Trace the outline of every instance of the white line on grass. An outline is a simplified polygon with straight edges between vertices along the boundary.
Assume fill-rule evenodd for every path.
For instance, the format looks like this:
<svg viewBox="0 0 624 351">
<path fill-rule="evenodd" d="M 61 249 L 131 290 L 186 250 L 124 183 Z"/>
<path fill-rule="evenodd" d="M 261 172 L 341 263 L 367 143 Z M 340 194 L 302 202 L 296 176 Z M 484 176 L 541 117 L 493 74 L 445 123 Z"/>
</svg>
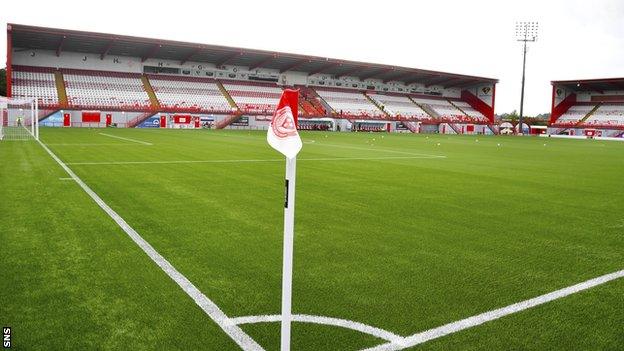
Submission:
<svg viewBox="0 0 624 351">
<path fill-rule="evenodd" d="M 361 323 L 343 319 L 321 316 L 300 314 L 292 315 L 292 321 L 304 323 L 309 323 L 339 327 L 345 328 L 361 332 L 361 333 L 368 334 L 387 341 L 398 344 L 402 343 L 404 338 L 391 332 L 378 328 Z M 238 325 L 243 324 L 249 324 L 275 322 L 281 322 L 281 315 L 258 315 L 256 316 L 248 316 L 232 318 L 232 321 Z"/>
<path fill-rule="evenodd" d="M 39 143 L 46 151 L 80 186 L 128 235 L 170 278 L 182 288 L 209 317 L 213 320 L 244 350 L 250 350 L 257 351 L 264 349 L 239 327 L 212 301 L 207 297 L 146 241 L 121 217 L 111 208 L 94 192 L 64 163 L 43 143 L 40 140 Z"/>
<path fill-rule="evenodd" d="M 124 140 L 141 144 L 146 145 L 154 145 L 151 143 L 134 139 L 117 136 L 105 133 L 98 133 L 101 135 L 105 136 L 122 140 Z"/>
<path fill-rule="evenodd" d="M 136 144 L 132 144 L 126 143 L 119 142 L 115 143 L 46 143 L 46 145 L 51 146 L 137 146 Z M 151 146 L 153 144 L 142 144 L 145 145 Z"/>
<path fill-rule="evenodd" d="M 227 159 L 225 160 L 182 160 L 160 161 L 129 161 L 107 162 L 70 162 L 66 165 L 132 165 L 139 164 L 137 165 L 146 164 L 177 164 L 200 163 L 243 163 L 266 162 L 283 162 L 283 159 Z M 364 160 L 390 160 L 397 159 L 395 160 L 408 159 L 432 159 L 445 158 L 445 156 L 389 156 L 387 157 L 355 157 L 333 158 L 302 158 L 297 161 L 341 161 Z"/>
<path fill-rule="evenodd" d="M 417 156 L 425 156 L 433 158 L 447 158 L 443 155 L 436 155 L 410 152 L 391 149 L 375 148 L 368 148 L 352 146 L 344 145 L 333 144 L 323 143 L 317 143 L 314 145 L 321 146 L 325 146 L 342 148 L 349 149 L 368 151 L 386 152 Z"/>
<path fill-rule="evenodd" d="M 386 351 L 401 350 L 408 347 L 412 347 L 426 342 L 435 339 L 492 321 L 508 315 L 512 314 L 538 306 L 606 283 L 624 277 L 624 269 L 616 272 L 610 273 L 558 290 L 530 299 L 477 315 L 422 332 L 403 338 L 402 343 L 388 343 L 366 349 L 364 351 Z"/>
</svg>

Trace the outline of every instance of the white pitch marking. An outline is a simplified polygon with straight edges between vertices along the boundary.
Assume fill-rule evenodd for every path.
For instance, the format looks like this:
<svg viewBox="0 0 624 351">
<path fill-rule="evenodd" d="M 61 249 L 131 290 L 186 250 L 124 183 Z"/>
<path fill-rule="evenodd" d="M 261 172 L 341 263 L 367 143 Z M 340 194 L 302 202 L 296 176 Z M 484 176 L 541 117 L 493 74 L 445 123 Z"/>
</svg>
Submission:
<svg viewBox="0 0 624 351">
<path fill-rule="evenodd" d="M 294 314 L 292 317 L 292 321 L 305 323 L 309 323 L 334 326 L 353 330 L 379 338 L 394 343 L 398 344 L 402 343 L 404 338 L 391 332 L 385 330 L 361 323 L 343 319 L 321 316 L 298 314 Z M 249 324 L 273 322 L 281 322 L 281 315 L 258 315 L 256 316 L 248 316 L 232 318 L 231 321 L 238 325 L 245 324 Z"/>
<path fill-rule="evenodd" d="M 245 351 L 263 351 L 264 349 L 239 327 L 211 300 L 205 295 L 160 254 L 146 241 L 120 216 L 111 208 L 90 188 L 64 163 L 43 143 L 40 140 L 39 143 L 45 150 L 81 187 L 128 235 L 167 275 L 182 288 L 209 317 L 213 320 Z"/>
<path fill-rule="evenodd" d="M 131 144 L 118 142 L 119 143 L 48 143 L 45 145 L 52 146 L 136 146 L 135 144 Z M 149 144 L 149 147 L 150 146 L 153 144 Z M 144 145 L 148 145 L 148 144 L 144 144 Z"/>
<path fill-rule="evenodd" d="M 389 343 L 366 349 L 362 351 L 393 351 L 415 346 L 426 342 L 435 339 L 495 320 L 505 316 L 535 307 L 603 284 L 624 277 L 624 270 L 619 271 L 604 275 L 558 290 L 533 298 L 467 318 L 403 338 L 403 344 Z"/>
<path fill-rule="evenodd" d="M 322 143 L 318 143 L 314 145 L 325 146 L 342 148 L 358 150 L 383 152 L 403 154 L 407 155 L 420 156 L 424 156 L 434 158 L 447 158 L 443 155 L 433 155 L 429 154 L 417 153 L 402 151 L 390 149 L 376 148 L 367 148 L 352 146 L 333 144 Z"/>
<path fill-rule="evenodd" d="M 147 142 L 129 138 L 122 137 L 104 133 L 98 133 L 101 135 L 105 136 L 122 140 L 124 140 L 141 144 L 146 145 L 154 145 L 151 143 Z"/>
<path fill-rule="evenodd" d="M 122 165 L 145 164 L 176 164 L 199 163 L 243 163 L 266 162 L 282 162 L 284 159 L 230 159 L 228 160 L 184 160 L 162 161 L 130 161 L 108 162 L 70 162 L 66 165 Z M 431 159 L 446 158 L 446 156 L 389 156 L 387 157 L 355 157 L 333 158 L 308 158 L 298 159 L 298 161 L 340 161 L 363 160 L 391 160 L 395 159 L 399 160 L 404 159 Z"/>
<path fill-rule="evenodd" d="M 75 180 L 74 178 L 70 177 L 60 177 L 59 180 Z"/>
</svg>

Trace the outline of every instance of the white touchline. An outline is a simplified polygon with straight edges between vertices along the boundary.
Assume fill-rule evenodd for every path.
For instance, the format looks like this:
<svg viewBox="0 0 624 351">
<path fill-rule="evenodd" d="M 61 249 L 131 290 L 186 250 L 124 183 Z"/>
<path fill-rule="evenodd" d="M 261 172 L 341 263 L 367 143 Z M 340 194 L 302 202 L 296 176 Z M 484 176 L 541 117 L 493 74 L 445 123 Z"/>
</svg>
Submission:
<svg viewBox="0 0 624 351">
<path fill-rule="evenodd" d="M 505 316 L 535 307 L 603 284 L 624 277 L 624 270 L 619 271 L 607 274 L 558 290 L 533 298 L 467 318 L 403 338 L 402 344 L 388 343 L 363 350 L 366 351 L 384 351 L 401 350 L 408 347 L 412 347 L 426 342 L 435 339 L 495 320 Z"/>
<path fill-rule="evenodd" d="M 150 164 L 175 164 L 198 163 L 243 163 L 266 162 L 282 162 L 284 159 L 227 159 L 225 160 L 182 160 L 160 161 L 135 161 L 101 162 L 68 162 L 67 165 L 117 165 Z M 298 161 L 341 161 L 364 160 L 391 160 L 395 159 L 399 160 L 404 159 L 433 159 L 446 158 L 446 156 L 388 156 L 386 157 L 354 157 L 332 158 L 306 158 L 298 159 Z"/>
<path fill-rule="evenodd" d="M 146 241 L 121 217 L 111 208 L 94 192 L 63 162 L 43 143 L 40 140 L 39 143 L 45 150 L 65 171 L 68 175 L 74 179 L 80 186 L 128 235 L 165 273 L 187 293 L 204 312 L 213 320 L 244 350 L 259 351 L 264 349 L 239 327 L 211 300 L 207 297 Z"/>
<path fill-rule="evenodd" d="M 146 145 L 154 145 L 151 143 L 134 139 L 117 136 L 104 133 L 98 133 L 101 135 L 105 136 L 122 140 L 124 140 L 141 144 Z"/>
<path fill-rule="evenodd" d="M 349 320 L 323 316 L 300 314 L 292 314 L 292 321 L 297 322 L 334 326 L 353 330 L 379 338 L 390 342 L 399 344 L 402 343 L 404 338 L 391 332 L 365 324 Z M 249 324 L 275 322 L 281 322 L 281 315 L 277 314 L 273 315 L 267 315 L 247 316 L 232 318 L 232 321 L 238 325 L 245 324 Z"/>
</svg>

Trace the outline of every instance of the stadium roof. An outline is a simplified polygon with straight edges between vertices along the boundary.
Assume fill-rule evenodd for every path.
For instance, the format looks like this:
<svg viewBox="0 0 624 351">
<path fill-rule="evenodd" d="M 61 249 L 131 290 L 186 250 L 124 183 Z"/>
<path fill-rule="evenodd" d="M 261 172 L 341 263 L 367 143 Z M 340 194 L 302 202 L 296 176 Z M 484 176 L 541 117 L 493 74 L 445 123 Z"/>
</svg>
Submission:
<svg viewBox="0 0 624 351">
<path fill-rule="evenodd" d="M 419 83 L 429 86 L 438 85 L 448 88 L 453 87 L 461 88 L 481 83 L 498 83 L 497 79 L 388 65 L 368 63 L 287 53 L 174 41 L 120 35 L 40 27 L 16 24 L 7 24 L 7 31 L 12 39 L 12 45 L 19 48 L 53 50 L 59 56 L 65 51 L 95 54 L 99 54 L 101 59 L 108 55 L 140 57 L 144 61 L 150 58 L 172 60 L 182 63 L 189 61 L 210 63 L 219 66 L 228 65 L 245 66 L 253 69 L 261 67 L 280 70 L 280 72 L 299 71 L 311 74 L 322 73 L 337 76 L 353 76 L 363 80 L 369 78 L 381 79 L 385 82 L 390 81 L 400 81 L 406 84 Z"/>
<path fill-rule="evenodd" d="M 624 90 L 624 78 L 604 78 L 600 79 L 569 80 L 553 81 L 550 83 L 553 85 L 560 86 L 576 91 L 593 91 L 602 93 L 603 91 Z"/>
</svg>

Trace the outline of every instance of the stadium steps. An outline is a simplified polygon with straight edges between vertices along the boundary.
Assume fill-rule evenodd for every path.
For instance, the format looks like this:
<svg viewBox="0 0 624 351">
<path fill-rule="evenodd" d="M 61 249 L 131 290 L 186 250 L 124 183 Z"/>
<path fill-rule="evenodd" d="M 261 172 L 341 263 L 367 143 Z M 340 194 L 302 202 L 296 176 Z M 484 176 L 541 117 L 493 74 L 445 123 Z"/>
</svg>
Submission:
<svg viewBox="0 0 624 351">
<path fill-rule="evenodd" d="M 300 106 L 303 112 L 304 111 L 307 116 L 320 116 L 322 115 L 310 102 L 306 100 L 301 96 L 300 97 L 300 101 L 301 99 Z"/>
<path fill-rule="evenodd" d="M 141 74 L 141 80 L 143 84 L 144 88 L 148 95 L 151 103 L 151 106 L 152 110 L 156 111 L 160 110 L 161 106 L 159 101 L 148 78 L 145 74 Z"/>
<path fill-rule="evenodd" d="M 318 102 L 314 103 L 314 100 L 310 101 L 309 94 L 302 88 L 292 87 L 295 89 L 299 89 L 300 92 L 299 97 L 299 105 L 302 112 L 303 110 L 303 115 L 311 117 L 314 116 L 325 116 L 324 110 L 325 111 L 322 107 Z"/>
<path fill-rule="evenodd" d="M 442 129 L 443 126 L 448 126 L 445 129 L 449 130 L 447 129 L 451 128 L 449 129 L 453 132 L 445 133 L 440 133 L 443 134 L 459 134 L 456 130 L 450 123 L 446 122 L 439 124 L 439 128 Z"/>
<path fill-rule="evenodd" d="M 449 126 L 454 130 L 456 134 L 461 135 L 459 134 L 463 134 L 462 131 L 456 124 L 452 123 L 448 123 Z"/>
<path fill-rule="evenodd" d="M 415 122 L 406 121 L 402 123 L 407 127 L 410 132 L 414 133 L 418 133 L 418 127 L 416 122 Z"/>
<path fill-rule="evenodd" d="M 325 111 L 324 116 L 336 114 L 332 107 L 311 87 L 302 87 L 301 91 L 306 95 L 306 99 L 314 105 L 317 110 L 321 111 Z"/>
<path fill-rule="evenodd" d="M 475 118 L 464 111 L 464 110 L 455 104 L 454 103 L 452 100 L 448 99 L 446 99 L 450 104 L 458 110 L 464 115 L 472 119 L 474 119 Z"/>
<path fill-rule="evenodd" d="M 487 124 L 487 126 L 494 135 L 497 135 L 501 132 L 497 129 L 495 129 L 493 125 L 489 124 Z"/>
<path fill-rule="evenodd" d="M 157 113 L 154 111 L 149 111 L 151 112 L 146 112 L 139 115 L 133 119 L 129 121 L 128 120 L 127 128 L 133 128 L 140 124 L 144 121 L 150 117 L 155 115 Z"/>
<path fill-rule="evenodd" d="M 438 119 L 440 116 L 437 112 L 427 106 L 426 105 L 417 103 L 411 96 L 407 96 L 409 100 L 420 108 L 427 113 L 430 117 Z"/>
<path fill-rule="evenodd" d="M 215 129 L 223 129 L 235 122 L 239 120 L 242 116 L 243 115 L 242 111 L 239 110 L 234 113 L 230 115 L 229 114 L 226 118 L 219 122 L 215 124 Z"/>
<path fill-rule="evenodd" d="M 595 107 L 580 120 L 575 124 L 575 127 L 582 125 L 583 123 L 595 113 L 602 104 L 603 103 L 598 103 Z"/>
<path fill-rule="evenodd" d="M 385 111 L 381 104 L 374 99 L 369 96 L 366 92 L 361 93 L 374 105 L 387 117 L 391 117 L 389 113 Z"/>
<path fill-rule="evenodd" d="M 59 107 L 62 108 L 67 108 L 68 106 L 68 100 L 67 93 L 62 72 L 60 70 L 56 70 L 54 73 L 55 79 L 55 84 L 57 89 L 57 93 L 59 101 Z"/>
<path fill-rule="evenodd" d="M 242 112 L 241 111 L 229 93 L 220 81 L 216 80 L 216 83 L 219 89 L 230 105 L 231 108 L 236 110 L 238 114 Z M 233 114 L 234 115 L 237 113 Z"/>
</svg>

